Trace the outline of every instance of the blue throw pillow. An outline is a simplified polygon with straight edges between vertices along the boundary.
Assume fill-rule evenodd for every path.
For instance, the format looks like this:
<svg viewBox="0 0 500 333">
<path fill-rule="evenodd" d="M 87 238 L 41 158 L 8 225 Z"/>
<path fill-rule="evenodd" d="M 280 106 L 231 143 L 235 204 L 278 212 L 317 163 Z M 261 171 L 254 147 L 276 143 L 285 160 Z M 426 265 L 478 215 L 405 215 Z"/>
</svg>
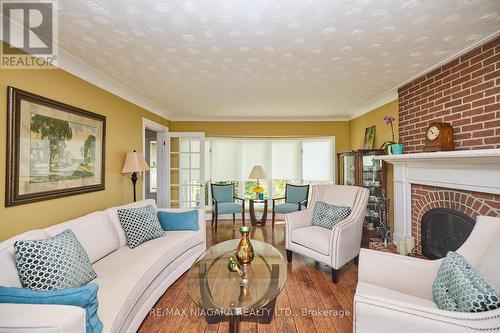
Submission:
<svg viewBox="0 0 500 333">
<path fill-rule="evenodd" d="M 162 229 L 166 231 L 183 230 L 199 230 L 198 219 L 198 210 L 191 210 L 193 211 L 179 212 L 171 212 L 159 211 L 158 216 Z"/>
<path fill-rule="evenodd" d="M 98 284 L 91 283 L 81 287 L 63 289 L 51 291 L 44 291 L 32 290 L 23 288 L 7 287 L 0 286 L 0 303 L 27 304 L 49 304 L 68 305 L 82 307 L 86 313 L 86 333 L 101 333 L 103 325 L 97 314 L 98 304 L 97 296 Z"/>
<path fill-rule="evenodd" d="M 500 308 L 500 295 L 491 287 L 487 283 L 460 254 L 450 251 L 443 260 L 438 271 L 436 279 L 433 284 L 432 292 L 434 300 L 439 309 L 450 311 L 469 312 L 483 312 Z"/>
</svg>

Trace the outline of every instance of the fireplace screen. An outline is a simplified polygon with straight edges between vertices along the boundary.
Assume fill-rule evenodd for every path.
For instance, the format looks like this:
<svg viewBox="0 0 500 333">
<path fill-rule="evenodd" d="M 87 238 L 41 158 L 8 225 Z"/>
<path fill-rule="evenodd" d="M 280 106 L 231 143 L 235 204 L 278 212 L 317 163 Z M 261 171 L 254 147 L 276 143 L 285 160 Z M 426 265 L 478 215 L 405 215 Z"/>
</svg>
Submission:
<svg viewBox="0 0 500 333">
<path fill-rule="evenodd" d="M 474 226 L 474 220 L 468 216 L 458 211 L 446 208 L 436 208 L 428 211 L 423 215 L 421 223 L 422 243 L 422 254 L 431 259 L 438 259 L 446 256 L 448 251 L 455 251 L 463 244 L 470 234 Z"/>
</svg>

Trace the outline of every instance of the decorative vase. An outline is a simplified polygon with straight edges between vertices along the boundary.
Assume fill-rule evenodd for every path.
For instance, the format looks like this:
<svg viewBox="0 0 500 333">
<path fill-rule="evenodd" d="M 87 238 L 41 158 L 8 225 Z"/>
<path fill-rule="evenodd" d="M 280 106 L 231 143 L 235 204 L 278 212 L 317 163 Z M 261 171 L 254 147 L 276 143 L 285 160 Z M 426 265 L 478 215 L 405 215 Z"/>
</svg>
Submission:
<svg viewBox="0 0 500 333">
<path fill-rule="evenodd" d="M 236 258 L 240 264 L 245 266 L 250 264 L 254 258 L 254 251 L 252 246 L 250 242 L 249 234 L 251 230 L 251 227 L 247 226 L 240 227 L 241 238 L 239 243 L 235 251 Z"/>
<path fill-rule="evenodd" d="M 264 198 L 264 193 L 262 192 L 258 194 L 258 198 L 259 200 L 263 200 Z"/>
<path fill-rule="evenodd" d="M 393 144 L 389 147 L 391 148 L 391 153 L 394 155 L 398 155 L 403 154 L 403 144 Z"/>
</svg>

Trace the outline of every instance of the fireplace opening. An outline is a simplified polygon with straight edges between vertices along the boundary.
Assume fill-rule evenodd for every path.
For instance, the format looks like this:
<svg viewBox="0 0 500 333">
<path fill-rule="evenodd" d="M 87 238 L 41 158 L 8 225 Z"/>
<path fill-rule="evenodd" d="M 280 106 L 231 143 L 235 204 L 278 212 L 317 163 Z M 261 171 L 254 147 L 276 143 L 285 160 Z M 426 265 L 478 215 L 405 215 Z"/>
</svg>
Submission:
<svg viewBox="0 0 500 333">
<path fill-rule="evenodd" d="M 434 208 L 426 212 L 422 217 L 421 224 L 422 254 L 430 259 L 437 259 L 445 257 L 448 251 L 455 251 L 463 244 L 470 234 L 474 226 L 475 222 L 472 218 L 458 211 L 447 208 Z"/>
</svg>

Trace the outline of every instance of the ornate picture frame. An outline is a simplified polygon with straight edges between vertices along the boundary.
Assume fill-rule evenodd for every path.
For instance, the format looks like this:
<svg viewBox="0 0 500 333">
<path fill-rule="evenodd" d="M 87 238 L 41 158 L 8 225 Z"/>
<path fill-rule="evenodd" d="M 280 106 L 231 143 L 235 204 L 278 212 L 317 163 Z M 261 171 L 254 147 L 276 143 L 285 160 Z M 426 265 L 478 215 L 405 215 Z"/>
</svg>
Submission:
<svg viewBox="0 0 500 333">
<path fill-rule="evenodd" d="M 5 205 L 10 206 L 103 190 L 105 189 L 105 159 L 106 117 L 9 86 L 8 91 L 7 140 L 6 196 Z"/>
</svg>

